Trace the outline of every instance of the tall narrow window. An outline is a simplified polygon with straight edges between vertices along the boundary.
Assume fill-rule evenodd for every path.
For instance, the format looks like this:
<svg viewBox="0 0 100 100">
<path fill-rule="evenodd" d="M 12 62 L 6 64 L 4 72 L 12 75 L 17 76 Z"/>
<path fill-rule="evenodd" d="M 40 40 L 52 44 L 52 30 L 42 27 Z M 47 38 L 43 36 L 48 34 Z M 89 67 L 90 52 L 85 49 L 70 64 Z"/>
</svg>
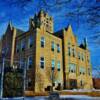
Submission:
<svg viewBox="0 0 100 100">
<path fill-rule="evenodd" d="M 32 79 L 27 77 L 26 80 L 26 88 L 28 88 L 32 86 Z"/>
<path fill-rule="evenodd" d="M 20 50 L 20 45 L 21 44 L 17 43 L 16 48 L 16 52 L 17 54 Z"/>
<path fill-rule="evenodd" d="M 88 69 L 88 75 L 90 76 L 91 75 L 91 71 L 89 67 Z"/>
<path fill-rule="evenodd" d="M 30 36 L 29 39 L 29 47 L 30 49 L 33 45 L 33 36 Z"/>
<path fill-rule="evenodd" d="M 75 57 L 75 49 L 73 47 L 72 52 L 73 57 Z"/>
<path fill-rule="evenodd" d="M 43 37 L 41 37 L 41 47 L 44 48 L 45 44 L 45 38 Z"/>
<path fill-rule="evenodd" d="M 83 86 L 83 81 L 81 79 L 80 84 L 80 86 Z"/>
<path fill-rule="evenodd" d="M 82 61 L 84 61 L 84 54 L 82 54 Z"/>
<path fill-rule="evenodd" d="M 55 47 L 55 45 L 53 41 L 51 44 L 51 50 L 54 51 Z"/>
<path fill-rule="evenodd" d="M 68 55 L 71 56 L 71 49 L 72 48 L 68 47 Z"/>
<path fill-rule="evenodd" d="M 57 44 L 57 51 L 59 54 L 60 50 L 60 46 L 61 45 Z"/>
<path fill-rule="evenodd" d="M 80 53 L 78 53 L 78 59 L 80 59 Z"/>
<path fill-rule="evenodd" d="M 21 50 L 24 51 L 25 49 L 25 40 L 22 40 L 21 43 Z"/>
<path fill-rule="evenodd" d="M 24 69 L 25 65 L 25 62 L 23 58 L 20 58 L 20 69 Z"/>
<path fill-rule="evenodd" d="M 52 70 L 54 70 L 55 64 L 55 60 L 53 58 L 52 63 Z"/>
<path fill-rule="evenodd" d="M 90 61 L 88 55 L 87 58 L 88 64 Z"/>
<path fill-rule="evenodd" d="M 61 67 L 60 61 L 58 61 L 57 66 L 58 71 L 60 71 L 60 65 Z"/>
<path fill-rule="evenodd" d="M 40 60 L 40 67 L 43 68 L 44 68 L 45 64 L 44 57 L 41 57 Z"/>
<path fill-rule="evenodd" d="M 31 56 L 29 57 L 28 58 L 28 69 L 32 68 L 33 60 L 32 61 L 32 56 Z"/>
</svg>

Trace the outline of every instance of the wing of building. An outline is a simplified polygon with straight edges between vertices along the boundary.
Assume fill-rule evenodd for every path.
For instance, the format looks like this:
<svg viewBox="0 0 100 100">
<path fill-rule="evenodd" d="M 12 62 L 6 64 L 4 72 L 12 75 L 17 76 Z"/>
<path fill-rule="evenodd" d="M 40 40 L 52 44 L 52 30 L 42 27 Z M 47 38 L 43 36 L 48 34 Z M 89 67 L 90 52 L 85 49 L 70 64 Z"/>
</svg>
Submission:
<svg viewBox="0 0 100 100">
<path fill-rule="evenodd" d="M 87 42 L 85 38 L 83 43 L 79 46 L 77 42 L 77 38 L 73 33 L 71 25 L 68 25 L 67 28 L 63 28 L 63 29 L 57 32 L 53 32 L 53 18 L 46 13 L 42 10 L 32 18 L 30 18 L 29 23 L 29 30 L 26 32 L 20 31 L 22 30 L 17 29 L 10 24 L 9 24 L 6 32 L 3 37 L 3 45 L 2 49 L 5 53 L 5 57 L 10 59 L 10 65 L 12 66 L 14 65 L 16 61 L 21 62 L 16 66 L 19 68 L 26 69 L 26 82 L 25 91 L 32 91 L 37 92 L 50 91 L 53 83 L 53 89 L 55 90 L 70 89 L 89 89 L 93 88 L 92 81 L 92 69 L 90 61 L 90 51 L 89 53 Z"/>
</svg>

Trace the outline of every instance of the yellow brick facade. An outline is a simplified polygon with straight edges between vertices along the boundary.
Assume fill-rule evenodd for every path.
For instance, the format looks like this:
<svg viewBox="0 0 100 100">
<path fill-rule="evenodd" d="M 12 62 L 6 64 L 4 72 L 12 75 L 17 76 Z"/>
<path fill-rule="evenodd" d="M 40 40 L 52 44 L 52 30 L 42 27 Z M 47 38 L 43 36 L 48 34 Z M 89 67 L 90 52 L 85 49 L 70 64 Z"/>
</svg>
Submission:
<svg viewBox="0 0 100 100">
<path fill-rule="evenodd" d="M 92 68 L 90 60 L 90 52 L 89 52 L 86 40 L 84 40 L 84 43 L 79 46 L 77 41 L 77 37 L 73 33 L 71 25 L 70 25 L 66 28 L 65 28 L 60 31 L 56 32 L 53 31 L 53 18 L 43 11 L 40 11 L 36 16 L 35 14 L 34 18 L 31 18 L 29 24 L 29 30 L 26 32 L 21 32 L 21 34 L 19 34 L 20 31 L 16 29 L 15 29 L 12 41 L 11 47 L 13 47 L 11 51 L 12 56 L 11 57 L 11 65 L 13 65 L 15 60 L 19 61 L 24 59 L 24 61 L 26 64 L 27 69 L 26 72 L 26 91 L 42 92 L 47 91 L 52 88 L 52 82 L 53 84 L 53 88 L 54 90 L 73 89 L 91 89 L 93 88 L 92 83 Z M 43 37 L 45 41 L 44 43 L 44 47 L 42 49 L 41 44 L 41 38 Z M 44 66 L 45 67 L 41 68 L 41 56 L 43 60 L 44 58 Z M 54 44 L 54 51 L 51 50 L 52 46 L 52 41 Z M 54 62 L 54 68 L 52 71 L 52 59 Z M 30 41 L 29 39 L 31 36 L 31 41 L 32 43 L 30 48 L 29 46 Z M 24 39 L 24 50 L 22 50 L 23 43 L 22 45 L 22 43 Z M 58 51 L 57 53 L 57 49 L 60 49 L 59 53 Z M 58 65 L 60 68 L 60 70 L 58 70 Z M 29 61 L 29 58 L 31 58 L 31 61 Z M 53 76 L 53 82 L 52 79 L 52 74 Z M 57 47 L 59 44 L 59 48 Z M 56 88 L 61 87 L 58 89 Z M 29 65 L 30 63 L 31 65 L 31 66 Z M 59 61 L 59 65 L 58 63 Z M 53 75 L 52 73 L 53 71 Z"/>
<path fill-rule="evenodd" d="M 58 83 L 61 83 L 62 90 L 63 88 L 63 68 L 62 53 L 62 40 L 56 37 L 51 34 L 50 34 L 41 28 L 42 29 L 37 29 L 36 42 L 36 47 L 37 45 L 36 50 L 36 75 L 35 86 L 35 90 L 36 92 L 41 91 L 45 91 L 45 88 L 47 88 L 47 86 L 52 86 L 52 82 L 51 78 L 52 74 L 52 66 L 51 64 L 53 58 L 55 61 L 55 70 L 54 74 L 55 76 L 54 81 L 56 84 L 54 85 L 58 85 Z M 44 69 L 41 69 L 40 66 L 40 58 L 41 56 L 44 57 L 45 61 L 45 64 Z M 43 48 L 41 48 L 41 41 L 40 43 L 41 37 L 44 37 L 45 39 L 45 47 Z M 61 68 L 59 72 L 57 69 L 57 62 L 60 61 L 61 63 Z M 55 46 L 55 50 L 53 51 L 51 51 L 51 45 L 52 41 L 54 42 Z M 57 50 L 56 45 L 59 44 L 61 49 L 60 53 L 57 53 Z"/>
<path fill-rule="evenodd" d="M 64 47 L 63 49 L 64 55 L 63 54 L 64 58 L 64 60 L 63 58 L 65 65 L 64 63 L 64 68 L 65 88 L 72 89 L 72 88 L 75 89 L 73 88 L 82 89 L 91 89 L 93 88 L 92 83 L 92 72 L 91 65 L 89 59 L 90 61 L 90 54 L 88 49 L 86 49 L 86 50 L 78 46 L 77 42 L 77 38 L 76 37 L 73 33 L 71 26 L 69 26 L 67 30 L 65 28 L 62 33 L 63 35 L 63 41 L 62 39 Z M 70 70 L 70 64 L 75 64 L 75 72 L 72 72 L 68 71 Z M 75 51 L 75 56 L 73 56 L 73 52 L 71 52 L 70 57 L 68 54 L 68 50 L 69 46 L 72 51 L 74 49 Z M 75 80 L 76 82 L 76 86 L 74 87 L 75 86 L 71 86 L 71 84 L 70 80 Z M 84 70 L 84 73 L 80 72 L 81 66 Z M 78 54 L 80 54 L 80 58 L 78 58 Z M 83 56 L 83 61 L 82 58 L 82 54 Z M 82 84 L 81 82 L 82 80 Z"/>
</svg>

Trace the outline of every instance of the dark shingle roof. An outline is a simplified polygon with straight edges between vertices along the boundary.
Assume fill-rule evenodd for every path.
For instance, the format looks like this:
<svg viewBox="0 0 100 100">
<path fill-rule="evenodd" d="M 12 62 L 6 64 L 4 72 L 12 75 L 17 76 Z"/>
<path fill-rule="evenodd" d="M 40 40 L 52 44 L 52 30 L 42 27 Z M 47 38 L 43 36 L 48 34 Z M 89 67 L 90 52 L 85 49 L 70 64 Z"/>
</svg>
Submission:
<svg viewBox="0 0 100 100">
<path fill-rule="evenodd" d="M 17 29 L 16 27 L 16 36 L 18 36 L 24 33 L 24 31 L 20 29 Z"/>
</svg>

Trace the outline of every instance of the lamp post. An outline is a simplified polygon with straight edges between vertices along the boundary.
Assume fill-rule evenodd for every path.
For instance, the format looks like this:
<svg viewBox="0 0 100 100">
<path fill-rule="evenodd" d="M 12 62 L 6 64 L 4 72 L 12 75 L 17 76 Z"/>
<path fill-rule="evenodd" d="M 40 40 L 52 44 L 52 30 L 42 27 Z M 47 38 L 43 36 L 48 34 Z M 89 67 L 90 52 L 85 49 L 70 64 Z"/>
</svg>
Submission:
<svg viewBox="0 0 100 100">
<path fill-rule="evenodd" d="M 24 86 L 23 90 L 24 96 L 25 98 L 25 94 L 26 84 L 26 63 L 25 61 L 24 73 L 24 78 L 23 76 L 24 82 Z"/>
<path fill-rule="evenodd" d="M 4 74 L 4 69 L 5 59 L 3 57 L 3 62 L 1 72 L 1 89 L 0 96 L 2 100 L 3 94 L 3 86 Z"/>
</svg>

